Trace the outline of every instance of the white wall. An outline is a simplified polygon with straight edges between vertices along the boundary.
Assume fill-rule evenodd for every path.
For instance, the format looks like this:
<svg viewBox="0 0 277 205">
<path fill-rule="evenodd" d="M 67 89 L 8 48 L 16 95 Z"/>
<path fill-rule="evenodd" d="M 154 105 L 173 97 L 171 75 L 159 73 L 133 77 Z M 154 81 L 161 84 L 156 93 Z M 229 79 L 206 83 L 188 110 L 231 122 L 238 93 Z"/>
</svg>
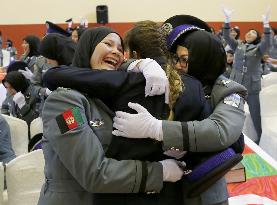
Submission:
<svg viewBox="0 0 277 205">
<path fill-rule="evenodd" d="M 0 25 L 13 24 L 39 24 L 43 23 L 47 20 L 57 23 L 64 23 L 65 20 L 72 17 L 77 24 L 82 16 L 84 16 L 92 23 L 96 22 L 96 6 L 101 4 L 108 5 L 109 13 L 109 22 L 134 22 L 147 19 L 161 22 L 173 15 L 178 14 L 191 14 L 207 21 L 223 21 L 223 15 L 219 7 L 224 4 L 235 10 L 231 21 L 261 21 L 261 17 L 267 5 L 271 5 L 271 21 L 277 21 L 277 0 L 228 0 L 224 1 L 220 0 L 77 0 L 73 1 L 69 0 L 0 0 L 0 6 L 1 10 L 0 15 Z"/>
</svg>

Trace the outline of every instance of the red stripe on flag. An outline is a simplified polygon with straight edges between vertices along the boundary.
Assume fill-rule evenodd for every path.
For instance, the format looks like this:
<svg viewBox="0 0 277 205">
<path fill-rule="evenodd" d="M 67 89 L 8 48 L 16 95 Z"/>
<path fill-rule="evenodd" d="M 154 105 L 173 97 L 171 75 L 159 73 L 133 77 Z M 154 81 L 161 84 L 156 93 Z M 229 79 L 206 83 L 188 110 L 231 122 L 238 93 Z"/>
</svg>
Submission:
<svg viewBox="0 0 277 205">
<path fill-rule="evenodd" d="M 63 117 L 69 129 L 73 129 L 77 127 L 78 127 L 78 123 L 77 123 L 76 119 L 75 119 L 71 109 L 68 110 L 63 113 L 62 114 Z"/>
</svg>

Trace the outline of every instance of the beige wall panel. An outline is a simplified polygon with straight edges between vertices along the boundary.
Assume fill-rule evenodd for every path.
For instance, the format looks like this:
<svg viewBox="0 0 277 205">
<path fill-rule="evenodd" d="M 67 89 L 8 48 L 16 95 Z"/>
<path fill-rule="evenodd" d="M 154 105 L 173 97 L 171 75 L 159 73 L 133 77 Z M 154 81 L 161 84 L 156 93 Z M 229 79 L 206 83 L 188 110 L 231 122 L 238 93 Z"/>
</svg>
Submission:
<svg viewBox="0 0 277 205">
<path fill-rule="evenodd" d="M 136 21 L 148 19 L 161 22 L 172 15 L 179 14 L 189 14 L 197 16 L 208 21 L 223 21 L 224 17 L 220 8 L 223 4 L 235 10 L 231 21 L 251 22 L 256 21 L 261 21 L 261 16 L 269 4 L 271 7 L 271 21 L 277 21 L 277 0 L 228 0 L 224 1 L 220 0 L 101 0 L 44 0 L 0 0 L 0 5 L 1 9 L 0 16 L 0 24 L 4 25 L 11 24 L 40 24 L 48 20 L 58 23 L 63 23 L 67 19 L 72 17 L 77 24 L 82 16 L 86 17 L 90 23 L 96 22 L 96 6 L 103 4 L 108 5 L 109 13 L 109 22 L 136 22 Z"/>
</svg>

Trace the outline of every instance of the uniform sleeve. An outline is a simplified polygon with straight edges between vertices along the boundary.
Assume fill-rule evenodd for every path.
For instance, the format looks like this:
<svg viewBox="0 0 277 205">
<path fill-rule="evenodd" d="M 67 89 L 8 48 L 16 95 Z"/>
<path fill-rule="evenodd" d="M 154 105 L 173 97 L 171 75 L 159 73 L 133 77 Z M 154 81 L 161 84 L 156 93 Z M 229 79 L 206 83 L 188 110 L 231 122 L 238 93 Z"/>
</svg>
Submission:
<svg viewBox="0 0 277 205">
<path fill-rule="evenodd" d="M 187 130 L 189 138 L 189 150 L 195 152 L 210 152 L 219 151 L 228 147 L 232 145 L 239 138 L 243 128 L 245 117 L 243 109 L 244 105 L 244 102 L 240 102 L 239 108 L 226 104 L 222 100 L 216 107 L 213 113 L 206 119 L 202 121 L 193 121 L 187 123 Z"/>
<path fill-rule="evenodd" d="M 212 114 L 207 118 L 201 121 L 177 122 L 163 121 L 163 135 L 164 149 L 170 149 L 173 147 L 182 150 L 186 150 L 196 152 L 210 152 L 219 151 L 228 147 L 234 143 L 239 138 L 242 131 L 245 118 L 244 111 L 244 99 L 247 93 L 245 87 L 230 80 L 223 79 L 219 78 L 212 91 L 211 99 L 212 103 L 215 107 Z"/>
<path fill-rule="evenodd" d="M 238 41 L 230 37 L 230 25 L 229 23 L 225 23 L 222 30 L 223 32 L 223 37 L 226 42 L 231 48 L 234 52 L 235 51 L 238 45 Z"/>
<path fill-rule="evenodd" d="M 87 120 L 89 103 L 85 97 L 76 91 L 60 88 L 49 96 L 46 101 L 42 115 L 44 130 L 44 135 L 47 139 L 63 164 L 83 188 L 89 192 L 98 193 L 134 193 L 148 191 L 154 191 L 159 192 L 162 187 L 162 167 L 160 163 L 149 163 L 132 160 L 125 160 L 119 161 L 105 157 L 103 149 L 97 137 L 88 124 Z M 70 114 L 70 110 L 74 113 L 73 118 Z M 63 126 L 67 123 L 71 126 Z"/>
<path fill-rule="evenodd" d="M 181 150 L 197 152 L 210 152 L 219 151 L 232 145 L 239 137 L 242 131 L 245 118 L 243 108 L 243 104 L 242 102 L 239 108 L 228 105 L 221 101 L 216 107 L 212 114 L 208 118 L 201 121 L 177 122 L 167 121 L 163 121 L 163 141 L 165 150 L 173 148 Z"/>
<path fill-rule="evenodd" d="M 259 45 L 259 50 L 261 53 L 263 55 L 267 53 L 270 47 L 270 28 L 265 27 L 264 30 L 264 35 L 262 39 L 260 44 Z"/>
<path fill-rule="evenodd" d="M 96 97 L 107 102 L 107 100 L 113 100 L 116 96 L 117 98 L 120 91 L 135 87 L 138 83 L 144 83 L 145 86 L 145 79 L 141 73 L 129 73 L 122 71 L 93 70 L 89 68 L 81 68 L 61 66 L 50 69 L 44 74 L 43 79 L 45 84 L 50 90 L 54 90 L 58 87 L 63 87 L 75 89 L 79 91 L 90 95 L 91 96 Z"/>
<path fill-rule="evenodd" d="M 39 115 L 38 111 L 36 109 L 36 104 L 39 103 L 38 98 L 32 95 L 28 101 L 26 99 L 26 103 L 21 109 L 17 107 L 18 109 L 19 118 L 22 119 L 27 122 L 28 126 L 30 124 L 32 120 L 38 117 Z"/>
</svg>

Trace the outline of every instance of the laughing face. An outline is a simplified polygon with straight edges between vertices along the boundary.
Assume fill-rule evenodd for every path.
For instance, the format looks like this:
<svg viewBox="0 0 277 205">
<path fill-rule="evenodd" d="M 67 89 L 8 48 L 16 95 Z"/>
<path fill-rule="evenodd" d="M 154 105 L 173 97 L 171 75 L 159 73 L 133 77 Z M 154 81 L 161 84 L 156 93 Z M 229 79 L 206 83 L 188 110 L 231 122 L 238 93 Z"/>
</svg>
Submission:
<svg viewBox="0 0 277 205">
<path fill-rule="evenodd" d="M 123 61 L 123 50 L 120 37 L 115 33 L 110 33 L 96 46 L 94 51 L 90 59 L 90 64 L 92 68 L 96 69 L 115 70 L 119 68 Z"/>
</svg>

